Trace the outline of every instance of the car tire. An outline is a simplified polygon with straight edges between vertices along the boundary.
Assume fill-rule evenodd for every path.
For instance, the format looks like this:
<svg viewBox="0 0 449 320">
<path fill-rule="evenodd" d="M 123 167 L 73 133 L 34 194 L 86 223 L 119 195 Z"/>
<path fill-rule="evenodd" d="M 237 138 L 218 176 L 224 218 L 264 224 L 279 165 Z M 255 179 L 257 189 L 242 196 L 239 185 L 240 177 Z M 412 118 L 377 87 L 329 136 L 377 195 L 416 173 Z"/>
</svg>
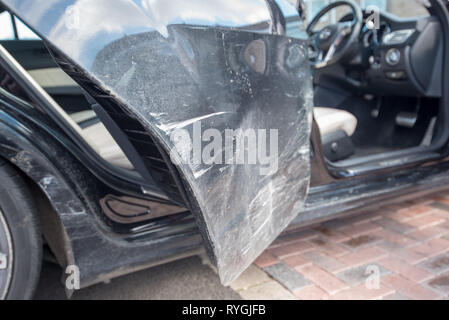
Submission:
<svg viewBox="0 0 449 320">
<path fill-rule="evenodd" d="M 38 220 L 37 210 L 30 192 L 24 180 L 16 170 L 8 163 L 0 159 L 0 274 L 0 299 L 16 300 L 31 299 L 33 295 L 39 279 L 42 257 L 42 240 Z"/>
</svg>

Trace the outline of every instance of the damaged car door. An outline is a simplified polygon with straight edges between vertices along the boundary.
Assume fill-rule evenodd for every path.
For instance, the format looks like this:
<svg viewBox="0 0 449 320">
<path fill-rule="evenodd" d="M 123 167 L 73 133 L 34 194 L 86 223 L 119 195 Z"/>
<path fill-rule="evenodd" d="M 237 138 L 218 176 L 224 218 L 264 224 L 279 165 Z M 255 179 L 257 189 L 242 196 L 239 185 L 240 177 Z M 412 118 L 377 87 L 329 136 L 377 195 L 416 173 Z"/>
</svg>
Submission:
<svg viewBox="0 0 449 320">
<path fill-rule="evenodd" d="M 89 97 L 97 106 L 96 112 L 102 120 L 108 114 L 113 118 L 113 108 L 104 106 L 96 97 L 106 97 L 126 114 L 137 120 L 158 144 L 174 167 L 185 192 L 186 205 L 195 215 L 209 254 L 217 268 L 222 282 L 229 285 L 289 224 L 302 210 L 308 190 L 310 177 L 310 138 L 313 96 L 312 77 L 307 56 L 307 36 L 303 31 L 298 13 L 287 1 L 261 0 L 215 1 L 191 0 L 1 0 L 3 4 L 43 38 L 57 57 L 57 61 L 77 72 L 76 81 L 90 93 L 94 82 L 97 94 Z M 112 128 L 124 129 L 125 120 L 108 127 L 114 137 L 117 133 Z M 295 30 L 288 30 L 286 21 L 294 21 Z M 141 145 L 133 145 L 140 155 L 143 151 Z"/>
</svg>

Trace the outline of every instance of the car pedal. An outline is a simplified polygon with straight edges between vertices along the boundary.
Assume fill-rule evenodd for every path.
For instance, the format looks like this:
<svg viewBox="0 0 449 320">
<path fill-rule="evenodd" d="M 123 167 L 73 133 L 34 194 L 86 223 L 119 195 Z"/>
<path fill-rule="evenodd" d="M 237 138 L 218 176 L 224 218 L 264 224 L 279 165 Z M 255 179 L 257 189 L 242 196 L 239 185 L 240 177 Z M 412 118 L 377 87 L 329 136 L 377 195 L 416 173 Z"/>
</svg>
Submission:
<svg viewBox="0 0 449 320">
<path fill-rule="evenodd" d="M 408 128 L 412 128 L 416 125 L 418 118 L 419 112 L 421 108 L 421 100 L 422 99 L 418 98 L 415 108 L 414 112 L 406 111 L 401 111 L 396 117 L 396 125 Z"/>
<path fill-rule="evenodd" d="M 396 123 L 399 127 L 400 126 L 408 128 L 412 128 L 416 125 L 418 118 L 418 113 L 414 112 L 400 112 L 396 117 Z"/>
</svg>

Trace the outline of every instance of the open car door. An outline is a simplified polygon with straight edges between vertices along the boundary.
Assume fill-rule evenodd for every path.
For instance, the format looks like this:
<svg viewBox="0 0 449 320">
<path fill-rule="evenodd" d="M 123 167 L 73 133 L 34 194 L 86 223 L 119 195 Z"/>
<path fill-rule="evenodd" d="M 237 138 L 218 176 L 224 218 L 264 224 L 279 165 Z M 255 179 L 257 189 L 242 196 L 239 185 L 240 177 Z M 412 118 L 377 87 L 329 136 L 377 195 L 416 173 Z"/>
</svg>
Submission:
<svg viewBox="0 0 449 320">
<path fill-rule="evenodd" d="M 126 118 L 137 120 L 145 129 L 148 139 L 153 139 L 172 163 L 184 191 L 186 204 L 196 217 L 209 254 L 216 266 L 223 284 L 228 284 L 250 265 L 257 256 L 277 237 L 302 210 L 308 190 L 310 175 L 310 138 L 313 96 L 311 72 L 307 57 L 307 38 L 298 25 L 301 21 L 295 9 L 287 1 L 261 0 L 57 0 L 4 0 L 0 1 L 46 41 L 63 69 L 89 93 L 99 116 L 107 114 L 110 120 L 122 118 L 107 129 L 121 129 L 126 137 L 133 133 Z M 142 145 L 130 140 L 140 155 L 144 153 Z M 293 20 L 294 30 L 288 30 L 288 24 Z"/>
</svg>

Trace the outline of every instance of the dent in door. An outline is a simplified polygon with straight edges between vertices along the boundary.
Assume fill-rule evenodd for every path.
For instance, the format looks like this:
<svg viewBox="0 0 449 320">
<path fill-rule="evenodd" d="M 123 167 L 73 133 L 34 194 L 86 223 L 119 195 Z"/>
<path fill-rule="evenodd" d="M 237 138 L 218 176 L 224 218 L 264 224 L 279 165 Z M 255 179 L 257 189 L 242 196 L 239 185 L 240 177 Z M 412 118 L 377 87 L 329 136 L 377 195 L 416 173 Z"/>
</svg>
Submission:
<svg viewBox="0 0 449 320">
<path fill-rule="evenodd" d="M 41 0 L 34 1 L 4 0 L 14 11 L 64 54 L 92 76 L 110 96 L 118 101 L 143 124 L 148 131 L 172 157 L 182 178 L 189 196 L 190 206 L 197 218 L 209 252 L 216 265 L 223 284 L 229 284 L 268 246 L 302 209 L 309 185 L 309 140 L 312 104 L 312 80 L 306 52 L 306 37 L 294 39 L 277 34 L 266 0 L 212 1 L 165 1 L 85 0 L 52 2 Z M 295 13 L 285 1 L 274 1 L 282 13 Z M 77 26 L 73 27 L 73 11 L 81 15 Z"/>
</svg>

